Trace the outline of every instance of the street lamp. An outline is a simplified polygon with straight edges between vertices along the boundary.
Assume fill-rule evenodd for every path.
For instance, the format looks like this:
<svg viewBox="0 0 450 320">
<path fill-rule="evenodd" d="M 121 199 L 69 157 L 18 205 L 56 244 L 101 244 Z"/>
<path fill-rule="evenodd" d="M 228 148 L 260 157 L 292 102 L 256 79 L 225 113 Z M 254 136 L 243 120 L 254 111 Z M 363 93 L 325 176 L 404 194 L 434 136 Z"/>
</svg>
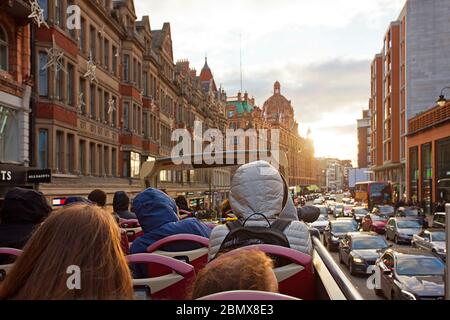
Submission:
<svg viewBox="0 0 450 320">
<path fill-rule="evenodd" d="M 447 99 L 445 98 L 444 91 L 448 89 L 450 89 L 450 87 L 444 87 L 441 91 L 441 93 L 438 100 L 435 102 L 441 107 L 442 107 L 447 103 Z"/>
</svg>

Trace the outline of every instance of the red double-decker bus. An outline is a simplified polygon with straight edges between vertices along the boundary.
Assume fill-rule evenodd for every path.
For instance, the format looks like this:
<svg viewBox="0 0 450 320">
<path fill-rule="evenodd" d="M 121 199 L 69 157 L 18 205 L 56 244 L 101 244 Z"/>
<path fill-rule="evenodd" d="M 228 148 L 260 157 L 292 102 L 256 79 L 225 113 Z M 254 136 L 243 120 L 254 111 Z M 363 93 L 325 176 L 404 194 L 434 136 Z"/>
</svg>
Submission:
<svg viewBox="0 0 450 320">
<path fill-rule="evenodd" d="M 389 182 L 360 182 L 355 185 L 355 202 L 361 203 L 366 205 L 371 210 L 375 205 L 379 205 L 392 204 L 392 184 Z"/>
</svg>

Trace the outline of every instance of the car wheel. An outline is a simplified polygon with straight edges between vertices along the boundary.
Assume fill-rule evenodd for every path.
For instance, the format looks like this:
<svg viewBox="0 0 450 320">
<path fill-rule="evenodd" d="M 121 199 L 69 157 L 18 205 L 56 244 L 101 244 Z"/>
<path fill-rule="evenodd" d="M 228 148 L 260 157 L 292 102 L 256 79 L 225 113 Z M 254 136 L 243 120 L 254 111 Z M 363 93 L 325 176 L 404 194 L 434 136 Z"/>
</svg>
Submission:
<svg viewBox="0 0 450 320">
<path fill-rule="evenodd" d="M 413 241 L 411 241 L 411 244 L 413 248 L 417 248 L 417 246 L 415 242 Z"/>
<path fill-rule="evenodd" d="M 387 231 L 385 234 L 385 236 L 387 241 L 391 240 L 390 239 Z"/>
</svg>

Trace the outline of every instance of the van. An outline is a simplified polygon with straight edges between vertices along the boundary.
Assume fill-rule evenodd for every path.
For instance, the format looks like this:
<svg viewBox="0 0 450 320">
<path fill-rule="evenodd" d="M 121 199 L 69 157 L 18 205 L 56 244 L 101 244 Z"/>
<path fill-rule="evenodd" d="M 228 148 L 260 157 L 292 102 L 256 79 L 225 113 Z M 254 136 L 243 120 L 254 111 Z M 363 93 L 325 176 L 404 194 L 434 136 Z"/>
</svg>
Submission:
<svg viewBox="0 0 450 320">
<path fill-rule="evenodd" d="M 433 228 L 445 228 L 446 226 L 446 213 L 444 212 L 436 212 L 433 217 Z"/>
</svg>

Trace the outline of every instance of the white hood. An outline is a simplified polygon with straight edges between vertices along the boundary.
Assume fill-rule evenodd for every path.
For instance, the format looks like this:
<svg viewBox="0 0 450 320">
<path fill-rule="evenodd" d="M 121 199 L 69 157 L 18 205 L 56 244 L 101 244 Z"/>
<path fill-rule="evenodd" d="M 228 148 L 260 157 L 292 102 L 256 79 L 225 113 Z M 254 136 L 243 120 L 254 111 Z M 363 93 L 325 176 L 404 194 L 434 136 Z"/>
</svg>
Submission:
<svg viewBox="0 0 450 320">
<path fill-rule="evenodd" d="M 290 195 L 288 194 L 285 206 L 282 208 L 285 189 L 288 190 L 285 181 L 281 176 L 277 170 L 266 161 L 258 161 L 241 166 L 236 172 L 232 181 L 229 200 L 234 213 L 237 217 L 245 219 L 255 213 L 260 213 L 264 215 L 269 219 L 282 218 L 292 220 L 298 220 L 297 212 Z M 260 216 L 254 216 L 250 220 L 259 220 L 264 219 Z"/>
</svg>

